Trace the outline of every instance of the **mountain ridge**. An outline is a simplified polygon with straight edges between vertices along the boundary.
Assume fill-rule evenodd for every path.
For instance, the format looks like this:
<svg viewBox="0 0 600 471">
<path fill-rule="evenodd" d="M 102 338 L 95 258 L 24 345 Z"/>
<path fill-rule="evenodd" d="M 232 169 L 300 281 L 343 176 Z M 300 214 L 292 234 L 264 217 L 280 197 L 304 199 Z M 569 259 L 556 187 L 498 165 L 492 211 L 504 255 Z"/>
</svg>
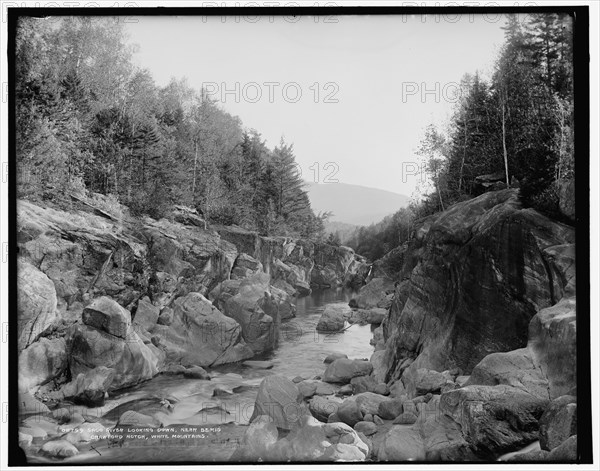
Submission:
<svg viewBox="0 0 600 471">
<path fill-rule="evenodd" d="M 333 211 L 332 221 L 360 226 L 372 224 L 408 205 L 409 197 L 405 195 L 375 188 L 358 185 L 342 183 L 322 183 L 306 182 L 306 189 L 313 209 L 315 213 L 327 211 Z"/>
</svg>

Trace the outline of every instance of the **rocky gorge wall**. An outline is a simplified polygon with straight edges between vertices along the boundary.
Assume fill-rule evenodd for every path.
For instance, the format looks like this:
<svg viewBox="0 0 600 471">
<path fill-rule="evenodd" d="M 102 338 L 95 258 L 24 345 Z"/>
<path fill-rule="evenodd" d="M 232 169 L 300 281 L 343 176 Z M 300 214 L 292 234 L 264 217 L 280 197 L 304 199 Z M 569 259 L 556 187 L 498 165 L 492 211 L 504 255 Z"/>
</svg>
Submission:
<svg viewBox="0 0 600 471">
<path fill-rule="evenodd" d="M 17 221 L 18 333 L 20 390 L 47 399 L 74 397 L 91 404 L 101 403 L 106 392 L 130 386 L 151 378 L 161 372 L 189 370 L 244 360 L 277 346 L 280 320 L 295 316 L 293 296 L 309 294 L 312 288 L 355 283 L 364 271 L 364 260 L 348 248 L 280 237 L 267 238 L 238 228 L 219 227 L 217 231 L 203 229 L 202 221 L 178 207 L 169 220 L 118 218 L 76 203 L 68 210 L 19 200 Z"/>
<path fill-rule="evenodd" d="M 386 346 L 384 360 L 389 380 L 410 377 L 419 367 L 441 371 L 458 367 L 467 375 L 489 354 L 524 348 L 529 342 L 539 350 L 537 339 L 557 323 L 548 319 L 547 308 L 570 314 L 574 323 L 575 289 L 575 232 L 573 228 L 553 221 L 530 209 L 522 209 L 517 190 L 505 190 L 486 194 L 458 205 L 427 221 L 416 232 L 416 236 L 407 249 L 410 253 L 403 267 L 403 281 L 396 283 L 395 294 L 389 317 L 383 330 Z M 574 363 L 572 351 L 567 357 Z M 541 359 L 545 355 L 540 352 L 537 356 Z M 568 339 L 574 342 L 574 333 Z"/>
</svg>

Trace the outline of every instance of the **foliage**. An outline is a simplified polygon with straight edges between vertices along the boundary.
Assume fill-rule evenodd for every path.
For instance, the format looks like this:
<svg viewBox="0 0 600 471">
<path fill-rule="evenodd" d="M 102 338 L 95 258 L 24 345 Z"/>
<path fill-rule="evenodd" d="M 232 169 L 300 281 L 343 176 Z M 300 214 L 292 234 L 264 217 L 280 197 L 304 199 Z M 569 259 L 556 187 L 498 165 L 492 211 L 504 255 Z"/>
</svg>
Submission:
<svg viewBox="0 0 600 471">
<path fill-rule="evenodd" d="M 110 196 L 106 203 L 113 208 L 123 203 L 135 214 L 145 214 L 157 218 L 167 216 L 175 203 L 194 207 L 209 223 L 234 224 L 266 234 L 292 235 L 317 238 L 323 238 L 323 218 L 314 214 L 296 167 L 293 146 L 282 141 L 274 150 L 269 149 L 256 131 L 243 129 L 241 121 L 223 110 L 202 91 L 191 88 L 184 79 L 174 79 L 165 87 L 157 86 L 148 70 L 136 68 L 131 61 L 133 49 L 127 42 L 122 23 L 108 17 L 63 17 L 46 19 L 20 18 L 16 41 L 16 135 L 18 174 L 18 192 L 21 197 L 38 198 L 48 194 L 55 195 L 97 193 Z"/>
</svg>

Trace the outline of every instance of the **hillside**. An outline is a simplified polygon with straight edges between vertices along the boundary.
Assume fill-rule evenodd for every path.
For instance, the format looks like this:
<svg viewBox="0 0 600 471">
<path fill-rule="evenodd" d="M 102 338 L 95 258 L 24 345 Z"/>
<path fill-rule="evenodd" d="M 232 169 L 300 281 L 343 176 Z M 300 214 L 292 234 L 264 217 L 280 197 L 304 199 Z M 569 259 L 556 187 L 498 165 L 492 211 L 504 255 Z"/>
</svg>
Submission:
<svg viewBox="0 0 600 471">
<path fill-rule="evenodd" d="M 321 211 L 332 211 L 333 215 L 330 220 L 357 225 L 367 225 L 377 222 L 386 216 L 392 214 L 402 207 L 408 206 L 408 196 L 383 190 L 356 185 L 337 183 L 322 184 L 307 182 L 306 189 L 308 193 L 312 208 L 317 213 Z"/>
</svg>

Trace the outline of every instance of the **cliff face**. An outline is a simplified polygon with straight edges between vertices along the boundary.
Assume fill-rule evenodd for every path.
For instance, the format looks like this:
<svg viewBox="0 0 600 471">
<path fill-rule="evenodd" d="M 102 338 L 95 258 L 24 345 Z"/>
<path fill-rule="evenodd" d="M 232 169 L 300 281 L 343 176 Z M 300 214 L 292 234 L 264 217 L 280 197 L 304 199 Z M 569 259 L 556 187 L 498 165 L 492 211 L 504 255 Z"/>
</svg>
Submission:
<svg viewBox="0 0 600 471">
<path fill-rule="evenodd" d="M 424 222 L 407 248 L 402 269 L 404 280 L 396 284 L 395 294 L 389 316 L 383 327 L 385 346 L 384 366 L 388 380 L 402 379 L 408 384 L 418 368 L 425 368 L 441 371 L 458 367 L 467 375 L 484 357 L 494 352 L 505 352 L 525 347 L 531 340 L 539 351 L 548 351 L 547 345 L 539 346 L 532 337 L 540 338 L 552 323 L 551 316 L 543 316 L 543 310 L 575 295 L 574 229 L 550 220 L 531 209 L 523 209 L 519 203 L 517 189 L 486 193 L 475 199 L 455 205 L 447 211 Z M 566 334 L 572 343 L 575 334 Z M 538 320 L 529 327 L 534 315 Z"/>
<path fill-rule="evenodd" d="M 313 269 L 322 265 L 332 269 L 333 283 L 342 283 L 345 277 L 355 274 L 362 263 L 351 249 L 314 244 L 306 241 L 280 237 L 268 238 L 236 228 L 219 228 L 219 232 L 203 229 L 203 223 L 179 208 L 170 220 L 118 218 L 76 202 L 69 211 L 18 201 L 18 319 L 20 388 L 33 391 L 43 386 L 47 392 L 71 380 L 69 392 L 102 376 L 104 389 L 117 389 L 148 379 L 159 372 L 178 367 L 210 366 L 244 359 L 277 346 L 280 321 L 294 315 L 293 294 L 309 294 Z M 318 265 L 314 258 L 323 253 Z"/>
</svg>

